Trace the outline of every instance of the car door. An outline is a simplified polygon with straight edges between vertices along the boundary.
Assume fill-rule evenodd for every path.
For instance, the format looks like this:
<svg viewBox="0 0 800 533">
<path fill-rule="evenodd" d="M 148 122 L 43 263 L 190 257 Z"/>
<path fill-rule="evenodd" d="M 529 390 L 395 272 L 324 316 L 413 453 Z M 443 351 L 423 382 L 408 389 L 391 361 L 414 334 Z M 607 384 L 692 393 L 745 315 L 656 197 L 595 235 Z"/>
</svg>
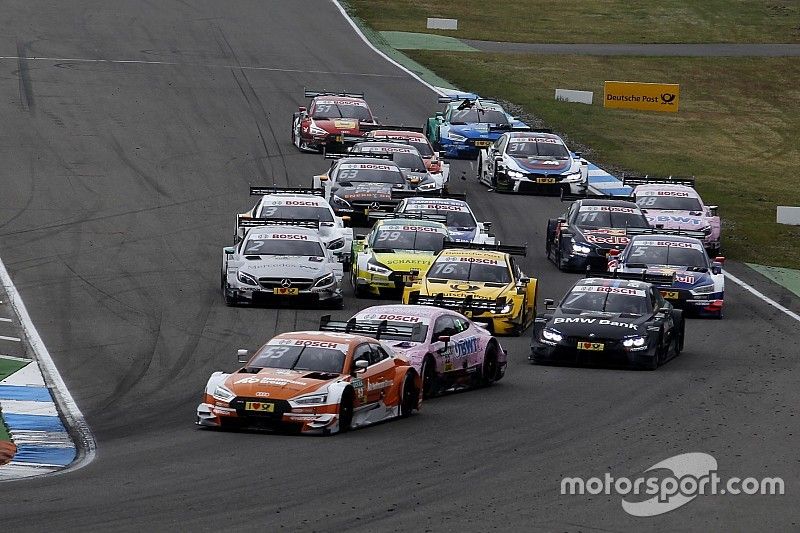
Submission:
<svg viewBox="0 0 800 533">
<path fill-rule="evenodd" d="M 388 393 L 394 382 L 395 364 L 393 359 L 379 343 L 369 344 L 370 352 L 370 365 L 365 372 L 366 376 L 366 394 L 368 403 L 375 403 L 381 401 Z"/>
<path fill-rule="evenodd" d="M 663 347 L 669 347 L 674 331 L 674 319 L 671 312 L 664 315 L 662 319 L 663 328 L 662 329 L 663 332 L 660 341 Z M 671 305 L 664 299 L 659 290 L 655 287 L 651 287 L 650 291 L 655 313 L 659 313 L 660 309 Z"/>
<path fill-rule="evenodd" d="M 368 403 L 367 394 L 368 376 L 370 372 L 369 366 L 364 371 L 357 371 L 351 383 L 355 393 L 354 404 L 354 408 L 360 407 Z M 354 349 L 352 362 L 354 371 L 356 368 L 356 362 L 360 360 L 371 362 L 371 349 L 369 344 L 365 343 L 358 346 Z"/>
<path fill-rule="evenodd" d="M 459 356 L 454 363 L 454 367 L 464 369 L 473 367 L 482 364 L 483 354 L 480 349 L 480 345 L 479 336 L 475 326 L 467 319 L 457 315 L 453 315 L 453 321 L 457 334 L 453 336 L 456 341 L 453 347 L 454 356 Z M 459 360 L 463 361 L 459 366 L 458 362 Z"/>
<path fill-rule="evenodd" d="M 453 321 L 452 315 L 446 314 L 438 317 L 434 323 L 432 337 L 431 336 L 432 345 L 437 361 L 436 360 L 438 372 L 451 372 L 457 369 L 452 356 L 452 343 L 458 332 Z M 450 338 L 446 343 L 438 340 L 441 336 Z"/>
</svg>

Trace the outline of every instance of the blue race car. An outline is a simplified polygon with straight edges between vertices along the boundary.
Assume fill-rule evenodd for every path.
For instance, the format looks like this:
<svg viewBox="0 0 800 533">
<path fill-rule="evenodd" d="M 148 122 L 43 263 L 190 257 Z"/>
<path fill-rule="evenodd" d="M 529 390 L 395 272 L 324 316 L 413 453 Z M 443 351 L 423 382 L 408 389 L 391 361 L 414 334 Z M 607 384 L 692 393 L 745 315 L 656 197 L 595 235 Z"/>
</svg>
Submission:
<svg viewBox="0 0 800 533">
<path fill-rule="evenodd" d="M 713 262 L 709 260 L 702 241 L 692 237 L 654 234 L 633 236 L 624 250 L 613 250 L 609 252 L 608 271 L 630 274 L 663 275 L 673 276 L 672 283 L 656 284 L 663 297 L 677 308 L 683 309 L 687 314 L 709 317 L 722 318 L 724 299 L 724 276 L 722 272 L 724 257 L 716 257 Z"/>
<path fill-rule="evenodd" d="M 501 105 L 493 101 L 480 98 L 475 95 L 439 97 L 439 103 L 447 103 L 445 110 L 428 119 L 425 125 L 424 132 L 436 150 L 442 150 L 446 158 L 476 158 L 480 150 L 493 144 L 506 131 L 528 131 L 529 127 L 505 111 Z"/>
</svg>

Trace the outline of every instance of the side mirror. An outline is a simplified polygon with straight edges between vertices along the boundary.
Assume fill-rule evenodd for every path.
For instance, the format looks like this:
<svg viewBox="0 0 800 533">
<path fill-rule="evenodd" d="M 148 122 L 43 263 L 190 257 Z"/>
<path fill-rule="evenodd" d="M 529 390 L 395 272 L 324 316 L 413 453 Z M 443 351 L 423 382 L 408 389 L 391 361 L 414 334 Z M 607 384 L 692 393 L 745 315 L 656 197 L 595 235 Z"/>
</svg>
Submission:
<svg viewBox="0 0 800 533">
<path fill-rule="evenodd" d="M 719 263 L 720 265 L 724 265 L 726 258 L 723 256 L 717 256 L 714 260 L 715 263 Z"/>
<path fill-rule="evenodd" d="M 321 182 L 330 180 L 328 179 L 330 178 L 326 175 L 320 175 L 316 177 L 321 181 Z"/>
<path fill-rule="evenodd" d="M 574 152 L 575 156 L 579 158 L 583 157 L 582 156 L 582 152 L 581 151 L 578 151 Z"/>
<path fill-rule="evenodd" d="M 351 217 L 347 215 L 344 215 L 340 217 L 344 225 L 346 225 L 351 222 Z"/>
<path fill-rule="evenodd" d="M 435 115 L 436 118 L 441 119 L 444 117 L 444 113 L 442 112 L 436 112 Z"/>
<path fill-rule="evenodd" d="M 713 206 L 708 206 L 708 209 L 712 217 L 713 216 L 717 216 L 718 214 L 718 209 L 719 209 L 717 205 L 711 205 Z"/>
<path fill-rule="evenodd" d="M 450 341 L 451 337 L 447 335 L 439 335 L 436 340 L 439 342 L 443 342 L 445 346 L 445 348 L 447 348 Z"/>
<path fill-rule="evenodd" d="M 226 255 L 233 255 L 235 252 L 235 247 L 225 247 L 223 250 Z"/>
<path fill-rule="evenodd" d="M 526 276 L 522 276 L 519 280 L 519 283 L 523 285 L 527 285 L 530 281 L 530 278 Z"/>
<path fill-rule="evenodd" d="M 355 235 L 354 236 L 354 240 L 363 240 L 365 239 L 367 235 L 365 234 L 357 234 Z"/>
<path fill-rule="evenodd" d="M 607 257 L 611 258 L 612 257 L 618 257 L 620 254 L 621 256 L 621 250 L 617 249 L 610 249 L 607 253 Z"/>
<path fill-rule="evenodd" d="M 418 269 L 411 269 L 409 272 L 410 275 L 415 277 L 420 275 L 420 270 Z"/>
<path fill-rule="evenodd" d="M 307 110 L 308 109 L 304 106 L 299 106 L 298 109 L 298 111 L 302 114 L 306 112 Z"/>
<path fill-rule="evenodd" d="M 665 315 L 671 313 L 672 309 L 670 306 L 665 306 L 658 309 L 658 313 Z"/>
<path fill-rule="evenodd" d="M 355 364 L 356 372 L 361 372 L 365 371 L 368 367 L 369 365 L 369 361 L 362 359 L 355 361 Z"/>
<path fill-rule="evenodd" d="M 491 221 L 487 221 L 482 223 L 484 228 L 487 232 L 491 230 L 493 224 Z"/>
<path fill-rule="evenodd" d="M 566 218 L 564 217 L 560 217 L 557 219 L 558 223 L 562 224 L 566 223 Z"/>
<path fill-rule="evenodd" d="M 547 297 L 544 301 L 545 306 L 547 310 L 553 310 L 555 309 L 554 300 Z"/>
<path fill-rule="evenodd" d="M 246 363 L 249 359 L 249 351 L 246 349 L 241 349 L 237 350 L 237 358 L 239 363 Z"/>
<path fill-rule="evenodd" d="M 445 158 L 446 156 L 446 152 L 442 151 L 439 151 L 438 154 L 439 159 L 441 160 Z"/>
</svg>

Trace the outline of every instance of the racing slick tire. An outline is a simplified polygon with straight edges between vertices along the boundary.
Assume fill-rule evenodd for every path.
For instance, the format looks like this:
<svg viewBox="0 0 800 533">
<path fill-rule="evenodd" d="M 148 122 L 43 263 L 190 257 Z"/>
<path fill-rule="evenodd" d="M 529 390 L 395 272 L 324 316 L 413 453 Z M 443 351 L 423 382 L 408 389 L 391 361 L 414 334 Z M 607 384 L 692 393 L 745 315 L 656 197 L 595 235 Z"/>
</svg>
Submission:
<svg viewBox="0 0 800 533">
<path fill-rule="evenodd" d="M 435 396 L 438 392 L 438 377 L 436 373 L 436 367 L 434 358 L 428 353 L 423 360 L 423 362 L 420 373 L 421 375 L 423 391 L 423 399 L 427 399 Z"/>
<path fill-rule="evenodd" d="M 353 418 L 353 398 L 354 394 L 352 389 L 348 387 L 343 391 L 339 407 L 339 433 L 343 433 L 348 431 L 351 429 Z"/>
<path fill-rule="evenodd" d="M 411 415 L 417 406 L 419 393 L 414 383 L 414 376 L 412 372 L 407 372 L 404 378 L 400 394 L 399 417 L 401 418 L 405 418 Z"/>
<path fill-rule="evenodd" d="M 677 333 L 674 339 L 674 354 L 676 357 L 683 352 L 685 335 L 685 322 L 682 310 L 673 310 L 673 316 Z"/>
<path fill-rule="evenodd" d="M 365 288 L 358 285 L 356 281 L 357 277 L 357 271 L 352 268 L 350 269 L 351 274 L 350 279 L 354 294 L 355 298 L 365 298 L 369 296 L 369 291 Z"/>
<path fill-rule="evenodd" d="M 225 304 L 226 306 L 231 307 L 235 306 L 238 302 L 235 295 L 229 295 L 228 288 L 224 273 L 221 273 L 221 290 Z"/>
<path fill-rule="evenodd" d="M 498 348 L 496 343 L 491 342 L 487 347 L 484 357 L 480 375 L 480 383 L 484 386 L 490 386 L 495 380 L 496 382 L 500 369 L 498 359 Z"/>
</svg>

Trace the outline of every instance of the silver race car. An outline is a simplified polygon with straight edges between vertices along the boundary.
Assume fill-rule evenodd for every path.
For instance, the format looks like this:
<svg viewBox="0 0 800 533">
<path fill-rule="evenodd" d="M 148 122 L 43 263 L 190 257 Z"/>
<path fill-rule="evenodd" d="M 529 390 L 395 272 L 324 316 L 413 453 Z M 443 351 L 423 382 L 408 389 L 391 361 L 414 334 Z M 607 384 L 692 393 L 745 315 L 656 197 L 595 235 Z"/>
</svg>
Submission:
<svg viewBox="0 0 800 533">
<path fill-rule="evenodd" d="M 342 265 L 326 247 L 319 233 L 316 220 L 281 220 L 265 226 L 262 219 L 240 220 L 240 224 L 247 228 L 243 238 L 236 246 L 223 248 L 221 275 L 221 287 L 226 304 L 230 306 L 240 303 L 293 303 L 311 305 L 319 304 L 339 308 L 343 305 L 341 282 L 343 274 Z"/>
<path fill-rule="evenodd" d="M 296 187 L 250 187 L 250 195 L 261 197 L 252 209 L 237 216 L 237 242 L 243 238 L 246 229 L 239 224 L 239 220 L 262 219 L 266 225 L 275 220 L 317 220 L 320 237 L 326 248 L 332 252 L 343 265 L 345 271 L 349 271 L 350 252 L 353 239 L 353 229 L 345 226 L 350 220 L 349 216 L 337 216 L 324 196 L 324 189 Z"/>
<path fill-rule="evenodd" d="M 495 237 L 491 232 L 492 222 L 478 222 L 471 208 L 465 199 L 466 194 L 446 193 L 440 192 L 429 194 L 412 191 L 393 191 L 393 197 L 402 198 L 395 210 L 395 214 L 411 214 L 423 217 L 444 216 L 446 225 L 449 231 L 449 240 L 459 242 L 468 242 L 480 244 L 495 244 Z"/>
</svg>

